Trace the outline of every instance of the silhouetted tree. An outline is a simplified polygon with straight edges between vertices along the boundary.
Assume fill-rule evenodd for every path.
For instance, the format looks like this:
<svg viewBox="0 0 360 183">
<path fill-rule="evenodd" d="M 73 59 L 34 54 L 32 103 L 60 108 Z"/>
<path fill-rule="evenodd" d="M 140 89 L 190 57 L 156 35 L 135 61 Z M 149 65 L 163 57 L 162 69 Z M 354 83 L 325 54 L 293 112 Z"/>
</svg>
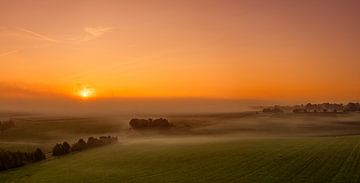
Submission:
<svg viewBox="0 0 360 183">
<path fill-rule="evenodd" d="M 62 143 L 64 153 L 66 154 L 70 152 L 70 148 L 71 148 L 69 144 L 70 143 L 64 142 L 63 141 L 63 145 Z"/>
<path fill-rule="evenodd" d="M 87 146 L 90 147 L 94 147 L 100 145 L 100 144 L 99 140 L 93 137 L 89 137 L 87 141 Z"/>
<path fill-rule="evenodd" d="M 80 151 L 85 149 L 87 148 L 87 144 L 86 143 L 83 139 L 79 139 L 77 143 L 76 143 L 71 146 L 71 150 L 72 152 L 76 151 Z"/>
<path fill-rule="evenodd" d="M 40 150 L 42 149 L 37 148 L 33 154 L 34 154 L 34 160 L 37 161 L 45 160 L 46 158 L 45 154 Z"/>
<path fill-rule="evenodd" d="M 52 154 L 54 156 L 59 156 L 63 154 L 62 144 L 61 146 L 61 144 L 57 144 L 53 147 Z"/>
<path fill-rule="evenodd" d="M 71 148 L 69 144 L 67 142 L 63 142 L 63 144 L 57 144 L 53 147 L 53 151 L 52 152 L 53 156 L 60 156 L 66 154 L 68 154 L 70 152 L 70 148 Z"/>
<path fill-rule="evenodd" d="M 352 103 L 348 103 L 345 108 L 346 108 L 346 111 L 354 112 L 357 111 L 357 105 L 356 104 L 351 102 Z"/>
</svg>

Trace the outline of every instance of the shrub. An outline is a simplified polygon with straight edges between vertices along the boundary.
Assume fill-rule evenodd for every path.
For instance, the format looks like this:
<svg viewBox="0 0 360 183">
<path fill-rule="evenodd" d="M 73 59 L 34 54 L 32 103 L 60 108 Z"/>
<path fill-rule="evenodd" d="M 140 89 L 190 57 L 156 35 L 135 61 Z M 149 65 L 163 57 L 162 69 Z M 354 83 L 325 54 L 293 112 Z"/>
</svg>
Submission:
<svg viewBox="0 0 360 183">
<path fill-rule="evenodd" d="M 78 142 L 77 142 L 71 146 L 71 150 L 72 152 L 76 151 L 80 151 L 85 149 L 87 148 L 87 144 L 86 143 L 83 139 L 79 139 Z"/>
<path fill-rule="evenodd" d="M 70 152 L 70 145 L 66 142 L 62 143 L 64 144 L 57 144 L 53 147 L 52 154 L 54 156 L 59 156 L 67 154 Z"/>
<path fill-rule="evenodd" d="M 39 161 L 47 159 L 46 158 L 45 154 L 40 150 L 42 149 L 37 148 L 33 154 L 34 154 L 34 161 Z"/>
<path fill-rule="evenodd" d="M 63 150 L 65 154 L 69 153 L 70 151 L 71 145 L 70 147 L 69 143 L 65 142 L 63 142 L 62 147 L 63 145 Z"/>
</svg>

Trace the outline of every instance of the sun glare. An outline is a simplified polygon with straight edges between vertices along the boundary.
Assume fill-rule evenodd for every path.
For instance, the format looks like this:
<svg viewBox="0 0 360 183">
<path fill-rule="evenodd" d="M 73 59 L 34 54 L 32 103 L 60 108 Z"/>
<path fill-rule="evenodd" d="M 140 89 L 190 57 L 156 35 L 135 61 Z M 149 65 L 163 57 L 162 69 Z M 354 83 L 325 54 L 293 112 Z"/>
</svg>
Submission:
<svg viewBox="0 0 360 183">
<path fill-rule="evenodd" d="M 95 90 L 91 88 L 85 87 L 84 87 L 78 92 L 80 93 L 78 93 L 80 97 L 85 98 L 89 98 L 94 96 L 95 94 Z"/>
</svg>

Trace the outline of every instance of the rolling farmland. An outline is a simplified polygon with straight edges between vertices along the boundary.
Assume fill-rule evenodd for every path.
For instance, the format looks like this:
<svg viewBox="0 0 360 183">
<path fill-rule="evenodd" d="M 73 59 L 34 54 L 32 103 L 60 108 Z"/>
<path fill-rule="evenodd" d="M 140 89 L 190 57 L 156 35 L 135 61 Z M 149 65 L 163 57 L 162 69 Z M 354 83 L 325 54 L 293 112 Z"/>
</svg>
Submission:
<svg viewBox="0 0 360 183">
<path fill-rule="evenodd" d="M 203 141 L 174 139 L 170 141 L 162 139 L 126 144 L 120 144 L 79 153 L 72 154 L 68 156 L 0 173 L 0 182 L 134 182 L 349 182 L 360 182 L 360 137 L 356 136 L 350 137 L 289 138 L 275 139 L 252 139 L 221 141 Z"/>
</svg>

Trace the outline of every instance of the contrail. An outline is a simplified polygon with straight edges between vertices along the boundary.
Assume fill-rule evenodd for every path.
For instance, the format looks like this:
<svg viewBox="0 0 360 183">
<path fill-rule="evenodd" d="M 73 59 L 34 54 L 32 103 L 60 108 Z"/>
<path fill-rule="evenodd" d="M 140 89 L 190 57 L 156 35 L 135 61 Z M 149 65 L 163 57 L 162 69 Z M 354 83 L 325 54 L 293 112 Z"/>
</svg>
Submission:
<svg viewBox="0 0 360 183">
<path fill-rule="evenodd" d="M 35 39 L 46 41 L 57 43 L 59 42 L 59 41 L 46 36 L 35 32 L 27 29 L 21 28 L 20 30 L 27 33 L 32 35 L 32 37 L 33 35 Z"/>
</svg>

